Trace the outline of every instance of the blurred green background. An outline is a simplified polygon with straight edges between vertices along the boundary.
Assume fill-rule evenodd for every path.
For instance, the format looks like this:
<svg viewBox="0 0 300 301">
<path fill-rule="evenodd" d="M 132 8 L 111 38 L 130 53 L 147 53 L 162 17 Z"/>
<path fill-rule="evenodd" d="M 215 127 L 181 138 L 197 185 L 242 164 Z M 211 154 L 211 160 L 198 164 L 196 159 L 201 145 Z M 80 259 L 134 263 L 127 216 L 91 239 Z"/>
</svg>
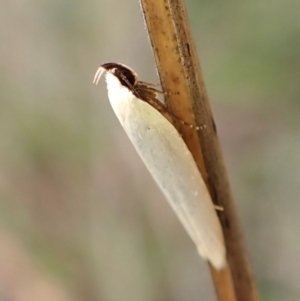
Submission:
<svg viewBox="0 0 300 301">
<path fill-rule="evenodd" d="M 0 300 L 29 301 L 95 301 L 150 301 L 215 300 L 214 294 L 207 265 L 199 258 L 193 245 L 147 172 L 117 121 L 109 105 L 104 80 L 97 87 L 92 84 L 94 73 L 101 63 L 112 61 L 125 63 L 137 71 L 141 79 L 150 82 L 159 82 L 138 1 L 95 0 L 89 1 L 21 0 L 17 1 L 2 1 L 0 5 L 0 210 Z M 300 0 L 206 1 L 188 0 L 187 6 L 225 158 L 253 267 L 263 299 L 292 301 L 300 299 L 300 204 L 299 200 L 300 178 L 300 120 L 299 116 L 300 72 Z"/>
</svg>

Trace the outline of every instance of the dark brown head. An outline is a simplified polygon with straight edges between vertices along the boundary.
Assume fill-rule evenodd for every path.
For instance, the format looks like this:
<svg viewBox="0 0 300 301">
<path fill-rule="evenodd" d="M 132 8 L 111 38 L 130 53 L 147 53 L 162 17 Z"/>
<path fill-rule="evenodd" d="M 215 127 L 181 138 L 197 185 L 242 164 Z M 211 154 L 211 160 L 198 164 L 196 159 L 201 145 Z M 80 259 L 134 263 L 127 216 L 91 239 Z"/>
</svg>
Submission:
<svg viewBox="0 0 300 301">
<path fill-rule="evenodd" d="M 135 85 L 137 82 L 137 74 L 130 68 L 122 64 L 116 63 L 106 63 L 100 66 L 108 72 L 110 72 L 114 75 L 120 80 L 121 84 L 132 90 Z"/>
<path fill-rule="evenodd" d="M 135 96 L 141 100 L 146 102 L 161 113 L 165 117 L 172 122 L 172 119 L 169 114 L 165 105 L 157 99 L 157 93 L 163 93 L 153 88 L 153 85 L 142 82 L 137 80 L 137 74 L 132 69 L 125 65 L 118 63 L 105 63 L 100 66 L 97 71 L 94 77 L 93 83 L 98 84 L 99 81 L 102 75 L 106 72 L 111 74 L 118 79 L 123 86 L 128 88 L 128 90 L 132 92 L 134 96 Z"/>
</svg>

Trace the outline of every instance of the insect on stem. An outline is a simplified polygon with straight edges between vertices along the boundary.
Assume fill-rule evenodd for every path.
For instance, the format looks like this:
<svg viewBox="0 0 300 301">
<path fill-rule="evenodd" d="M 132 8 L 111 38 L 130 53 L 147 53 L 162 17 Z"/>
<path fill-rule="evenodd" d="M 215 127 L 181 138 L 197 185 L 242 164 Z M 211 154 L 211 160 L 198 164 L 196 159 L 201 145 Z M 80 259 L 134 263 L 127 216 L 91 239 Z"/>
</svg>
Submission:
<svg viewBox="0 0 300 301">
<path fill-rule="evenodd" d="M 165 104 L 158 99 L 158 93 L 166 94 L 143 82 L 138 81 L 136 73 L 130 68 L 124 65 L 116 63 L 106 63 L 101 66 L 96 73 L 93 83 L 98 83 L 102 74 L 106 70 L 106 80 L 109 100 L 114 111 L 121 124 L 138 153 L 189 235 L 194 242 L 201 257 L 209 261 L 215 269 L 220 270 L 226 266 L 226 248 L 221 226 L 209 192 L 195 161 L 180 133 L 174 125 L 177 121 L 190 128 L 197 129 L 202 128 L 189 124 L 170 112 Z"/>
</svg>

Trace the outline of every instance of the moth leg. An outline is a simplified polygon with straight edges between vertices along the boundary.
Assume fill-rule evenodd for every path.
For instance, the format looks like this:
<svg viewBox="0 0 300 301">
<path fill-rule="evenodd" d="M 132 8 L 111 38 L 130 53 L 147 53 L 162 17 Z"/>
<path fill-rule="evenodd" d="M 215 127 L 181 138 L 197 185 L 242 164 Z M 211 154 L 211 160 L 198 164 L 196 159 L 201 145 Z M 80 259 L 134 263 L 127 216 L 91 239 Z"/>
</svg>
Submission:
<svg viewBox="0 0 300 301">
<path fill-rule="evenodd" d="M 154 88 L 149 87 L 149 89 L 153 91 L 154 92 L 165 95 L 179 95 L 179 92 L 164 91 L 161 91 Z"/>
<path fill-rule="evenodd" d="M 159 90 L 155 88 L 152 87 L 157 86 L 159 86 L 159 84 L 153 84 L 140 81 L 136 83 L 136 87 L 137 87 L 145 89 L 149 89 L 147 90 L 152 91 L 156 93 L 167 95 L 177 95 L 180 93 L 178 92 L 169 92 L 171 91 L 166 92 Z"/>
<path fill-rule="evenodd" d="M 177 116 L 173 113 L 169 112 L 168 108 L 161 102 L 156 97 L 158 93 L 160 94 L 169 95 L 180 94 L 177 92 L 164 92 L 156 89 L 152 87 L 150 87 L 144 82 L 139 81 L 135 84 L 134 88 L 134 92 L 138 97 L 147 102 L 153 107 L 156 109 L 164 116 L 170 121 L 172 122 L 173 119 L 186 126 L 197 131 L 206 128 L 206 125 L 198 126 L 193 125 L 183 120 Z"/>
</svg>

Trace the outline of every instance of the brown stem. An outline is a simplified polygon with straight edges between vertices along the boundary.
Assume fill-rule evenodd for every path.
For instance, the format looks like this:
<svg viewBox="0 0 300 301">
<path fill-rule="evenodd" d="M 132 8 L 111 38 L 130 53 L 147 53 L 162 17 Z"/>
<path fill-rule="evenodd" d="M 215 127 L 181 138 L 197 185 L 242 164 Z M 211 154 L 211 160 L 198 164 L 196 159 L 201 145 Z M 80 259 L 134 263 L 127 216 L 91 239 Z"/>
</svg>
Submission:
<svg viewBox="0 0 300 301">
<path fill-rule="evenodd" d="M 222 226 L 226 243 L 228 264 L 226 268 L 221 271 L 217 271 L 210 266 L 211 272 L 217 294 L 220 301 L 258 301 L 259 297 L 250 266 L 230 188 L 214 123 L 195 46 L 192 39 L 183 0 L 140 0 L 141 5 L 149 35 L 162 85 L 164 91 L 174 91 L 179 93 L 170 93 L 166 97 L 166 103 L 172 113 L 189 123 L 204 127 L 197 132 L 176 123 L 176 125 L 193 155 L 200 171 L 210 190 L 214 203 L 223 207 L 223 211 L 218 212 Z"/>
</svg>

